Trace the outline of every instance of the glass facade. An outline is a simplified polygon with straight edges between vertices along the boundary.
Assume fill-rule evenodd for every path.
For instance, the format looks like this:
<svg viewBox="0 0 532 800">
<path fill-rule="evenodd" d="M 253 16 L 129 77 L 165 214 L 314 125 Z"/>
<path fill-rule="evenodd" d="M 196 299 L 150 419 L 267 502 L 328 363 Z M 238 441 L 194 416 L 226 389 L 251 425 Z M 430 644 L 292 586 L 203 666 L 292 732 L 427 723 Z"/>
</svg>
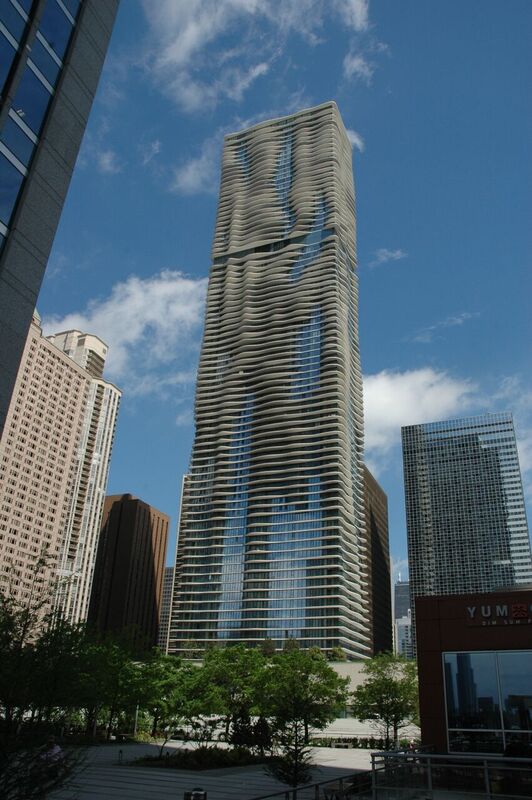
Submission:
<svg viewBox="0 0 532 800">
<path fill-rule="evenodd" d="M 288 637 L 297 638 L 303 647 L 316 646 L 324 650 L 340 645 L 351 658 L 368 656 L 371 648 L 362 468 L 362 392 L 359 357 L 354 202 L 350 146 L 335 104 L 325 105 L 226 137 L 204 335 L 197 382 L 195 415 L 196 431 L 182 513 L 177 554 L 174 600 L 168 651 L 180 653 L 192 639 L 201 649 L 213 642 L 258 644 L 269 636 L 279 649 Z"/>
<path fill-rule="evenodd" d="M 532 582 L 532 561 L 527 520 L 512 415 L 507 413 L 496 413 L 475 417 L 404 427 L 402 432 L 412 617 L 416 611 L 414 601 L 417 596 L 484 592 Z"/>
<path fill-rule="evenodd" d="M 8 235 L 10 222 L 33 154 L 37 145 L 63 65 L 63 61 L 74 29 L 76 17 L 81 3 L 77 0 L 62 2 L 58 0 L 45 0 L 37 31 L 32 25 L 36 10 L 30 2 L 0 0 L 0 83 L 2 108 L 9 98 L 11 82 L 18 71 L 22 71 L 14 94 L 0 131 L 0 232 L 4 240 Z"/>
<path fill-rule="evenodd" d="M 444 671 L 449 751 L 454 752 L 504 753 L 516 755 L 532 753 L 532 651 L 468 652 L 442 653 Z"/>
</svg>

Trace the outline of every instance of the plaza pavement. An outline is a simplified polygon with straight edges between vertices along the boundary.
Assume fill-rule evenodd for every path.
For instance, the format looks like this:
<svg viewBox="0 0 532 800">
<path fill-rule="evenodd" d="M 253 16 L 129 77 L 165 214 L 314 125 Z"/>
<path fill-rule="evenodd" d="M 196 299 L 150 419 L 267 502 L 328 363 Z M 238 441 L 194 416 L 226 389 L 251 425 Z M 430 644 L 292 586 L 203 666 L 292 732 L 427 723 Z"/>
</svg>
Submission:
<svg viewBox="0 0 532 800">
<path fill-rule="evenodd" d="M 69 786 L 53 793 L 49 800 L 182 800 L 184 792 L 199 787 L 208 792 L 208 800 L 249 800 L 283 790 L 285 786 L 266 774 L 262 767 L 255 766 L 196 771 L 128 766 L 134 759 L 149 755 L 156 755 L 159 748 L 153 744 L 111 744 L 88 748 L 84 765 L 72 780 Z M 370 751 L 355 749 L 313 748 L 314 764 L 312 782 L 331 780 L 362 770 L 369 770 L 371 765 Z M 171 752 L 181 746 L 178 742 L 169 742 L 164 751 Z M 122 762 L 118 763 L 120 750 Z"/>
</svg>

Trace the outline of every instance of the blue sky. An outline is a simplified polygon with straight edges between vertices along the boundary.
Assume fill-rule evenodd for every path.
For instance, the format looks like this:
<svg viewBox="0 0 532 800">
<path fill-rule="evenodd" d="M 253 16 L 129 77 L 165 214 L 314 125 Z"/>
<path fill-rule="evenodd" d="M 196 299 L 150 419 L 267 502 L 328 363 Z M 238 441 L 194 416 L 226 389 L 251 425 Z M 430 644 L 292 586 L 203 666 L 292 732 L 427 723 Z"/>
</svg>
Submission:
<svg viewBox="0 0 532 800">
<path fill-rule="evenodd" d="M 360 341 L 365 382 L 366 458 L 389 497 L 391 553 L 405 575 L 406 544 L 399 426 L 492 410 L 514 411 L 525 486 L 532 498 L 531 272 L 531 78 L 532 4 L 527 0 L 372 0 L 123 0 L 97 95 L 59 227 L 39 303 L 47 333 L 75 326 L 101 336 L 110 346 L 107 376 L 124 390 L 109 482 L 110 493 L 131 492 L 171 515 L 173 535 L 167 561 L 172 562 L 182 473 L 186 472 L 193 436 L 194 383 L 202 329 L 203 307 L 216 207 L 223 134 L 331 99 L 337 101 L 352 142 L 357 198 L 357 230 L 360 288 Z"/>
</svg>

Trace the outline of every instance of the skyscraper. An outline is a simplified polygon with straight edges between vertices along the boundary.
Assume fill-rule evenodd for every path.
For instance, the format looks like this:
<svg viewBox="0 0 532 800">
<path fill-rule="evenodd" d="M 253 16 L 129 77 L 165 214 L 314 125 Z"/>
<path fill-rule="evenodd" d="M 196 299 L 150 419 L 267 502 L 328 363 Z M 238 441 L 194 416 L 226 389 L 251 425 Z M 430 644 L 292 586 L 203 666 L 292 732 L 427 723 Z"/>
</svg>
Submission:
<svg viewBox="0 0 532 800">
<path fill-rule="evenodd" d="M 394 590 L 394 619 L 398 619 L 407 615 L 410 608 L 410 586 L 409 581 L 401 581 L 400 579 L 395 583 Z"/>
<path fill-rule="evenodd" d="M 165 567 L 164 572 L 161 599 L 159 618 L 158 645 L 162 652 L 166 653 L 168 649 L 168 641 L 174 580 L 174 566 Z"/>
<path fill-rule="evenodd" d="M 359 359 L 354 195 L 350 144 L 336 104 L 329 102 L 284 118 L 265 122 L 225 138 L 220 193 L 195 406 L 196 431 L 177 554 L 175 603 L 170 638 L 172 649 L 178 653 L 184 640 L 193 640 L 204 646 L 215 641 L 255 644 L 269 636 L 280 648 L 287 637 L 297 638 L 303 647 L 342 647 L 350 658 L 370 655 L 367 540 L 365 535 L 362 463 L 363 437 L 362 391 Z"/>
<path fill-rule="evenodd" d="M 75 330 L 50 335 L 47 339 L 85 370 L 90 379 L 86 398 L 81 436 L 78 452 L 78 462 L 67 526 L 62 543 L 57 604 L 65 618 L 72 622 L 84 621 L 87 615 L 98 541 L 109 472 L 110 462 L 121 392 L 102 377 L 108 347 L 98 337 Z"/>
<path fill-rule="evenodd" d="M 402 432 L 412 617 L 415 616 L 415 598 L 419 596 L 485 592 L 532 581 L 532 559 L 514 428 L 511 413 L 496 413 L 475 417 L 404 427 Z"/>
<path fill-rule="evenodd" d="M 1 435 L 41 283 L 105 56 L 119 0 L 5 0 L 0 5 L 0 434 Z"/>
<path fill-rule="evenodd" d="M 107 347 L 98 337 L 72 332 L 46 338 L 42 334 L 37 313 L 29 332 L 0 444 L 0 578 L 12 596 L 22 601 L 30 597 L 36 563 L 45 552 L 48 565 L 39 573 L 44 585 L 51 588 L 59 578 L 56 606 L 71 623 L 83 620 L 86 616 L 117 413 L 120 399 L 120 391 L 101 377 Z M 99 360 L 100 370 L 85 369 L 79 354 L 76 361 L 55 344 L 75 338 L 85 343 L 87 364 Z"/>
<path fill-rule="evenodd" d="M 368 572 L 370 607 L 370 624 L 372 635 L 372 653 L 390 652 L 393 647 L 393 638 L 391 602 L 391 577 L 390 570 L 387 496 L 368 468 L 364 464 L 364 499 L 366 519 L 366 529 L 369 567 Z"/>
<path fill-rule="evenodd" d="M 400 579 L 395 583 L 394 590 L 394 651 L 408 658 L 413 658 L 412 643 L 412 626 L 410 602 L 410 585 L 408 581 L 401 581 Z"/>
<path fill-rule="evenodd" d="M 110 632 L 127 635 L 132 645 L 139 654 L 157 644 L 169 521 L 169 517 L 131 494 L 108 496 L 105 500 L 103 518 L 89 609 L 88 622 L 103 633 Z"/>
</svg>

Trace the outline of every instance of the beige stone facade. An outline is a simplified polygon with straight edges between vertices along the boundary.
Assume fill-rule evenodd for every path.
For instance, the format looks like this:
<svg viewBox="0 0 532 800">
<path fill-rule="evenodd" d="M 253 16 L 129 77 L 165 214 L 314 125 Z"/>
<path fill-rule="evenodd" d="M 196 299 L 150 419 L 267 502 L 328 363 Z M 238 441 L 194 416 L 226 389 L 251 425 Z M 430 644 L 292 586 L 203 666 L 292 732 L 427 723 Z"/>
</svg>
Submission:
<svg viewBox="0 0 532 800">
<path fill-rule="evenodd" d="M 11 596 L 22 602 L 28 602 L 36 591 L 47 593 L 52 603 L 52 591 L 59 586 L 55 602 L 60 604 L 67 618 L 74 622 L 85 619 L 94 562 L 102 505 L 105 494 L 110 454 L 120 394 L 119 390 L 102 380 L 97 380 L 44 336 L 36 315 L 28 335 L 0 446 L 0 583 Z M 67 553 L 77 568 L 67 575 L 69 565 Z M 46 562 L 40 569 L 37 564 L 43 557 Z M 96 480 L 94 474 L 96 461 L 98 465 Z M 61 574 L 68 578 L 57 582 Z M 102 416 L 102 405 L 107 407 Z"/>
</svg>

